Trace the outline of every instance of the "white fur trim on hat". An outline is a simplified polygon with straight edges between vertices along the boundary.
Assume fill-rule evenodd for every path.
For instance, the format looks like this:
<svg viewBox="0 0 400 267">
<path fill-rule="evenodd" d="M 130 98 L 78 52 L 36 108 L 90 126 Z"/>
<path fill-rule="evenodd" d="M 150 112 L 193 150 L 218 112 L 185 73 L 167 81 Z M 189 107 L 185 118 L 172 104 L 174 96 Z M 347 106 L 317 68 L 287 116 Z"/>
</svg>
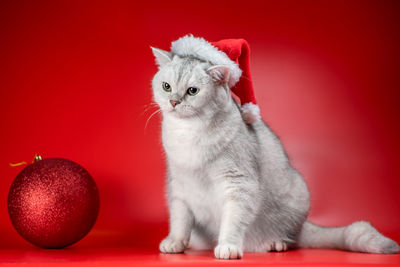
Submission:
<svg viewBox="0 0 400 267">
<path fill-rule="evenodd" d="M 182 57 L 193 57 L 205 61 L 209 62 L 214 65 L 224 65 L 229 67 L 230 71 L 229 87 L 233 87 L 239 80 L 241 76 L 242 72 L 237 63 L 233 61 L 223 52 L 204 39 L 199 37 L 195 37 L 192 35 L 187 35 L 171 43 L 171 51 L 172 53 Z"/>
<path fill-rule="evenodd" d="M 261 120 L 260 110 L 259 106 L 253 103 L 249 102 L 250 103 L 245 103 L 245 104 L 241 106 L 242 116 L 244 121 L 248 124 L 250 124 L 256 121 Z"/>
</svg>

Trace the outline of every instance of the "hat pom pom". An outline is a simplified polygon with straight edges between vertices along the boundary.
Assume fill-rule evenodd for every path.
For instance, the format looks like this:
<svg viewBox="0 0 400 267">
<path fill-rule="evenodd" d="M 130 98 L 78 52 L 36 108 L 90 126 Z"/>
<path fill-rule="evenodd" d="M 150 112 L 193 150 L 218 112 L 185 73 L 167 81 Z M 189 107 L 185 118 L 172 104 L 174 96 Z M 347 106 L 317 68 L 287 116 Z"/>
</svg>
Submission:
<svg viewBox="0 0 400 267">
<path fill-rule="evenodd" d="M 253 103 L 249 102 L 241 106 L 242 116 L 245 123 L 250 124 L 256 121 L 261 120 L 260 110 L 259 106 Z"/>
</svg>

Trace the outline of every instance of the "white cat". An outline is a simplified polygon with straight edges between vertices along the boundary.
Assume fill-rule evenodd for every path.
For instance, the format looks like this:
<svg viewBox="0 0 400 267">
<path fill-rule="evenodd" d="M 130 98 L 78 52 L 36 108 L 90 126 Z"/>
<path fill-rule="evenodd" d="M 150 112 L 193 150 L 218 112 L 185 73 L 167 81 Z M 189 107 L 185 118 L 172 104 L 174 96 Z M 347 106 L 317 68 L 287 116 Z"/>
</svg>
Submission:
<svg viewBox="0 0 400 267">
<path fill-rule="evenodd" d="M 170 234 L 160 243 L 160 250 L 165 253 L 181 253 L 187 248 L 214 249 L 215 257 L 222 259 L 232 259 L 241 258 L 244 251 L 254 252 L 283 251 L 293 247 L 331 248 L 373 253 L 396 253 L 400 250 L 397 243 L 383 236 L 367 222 L 356 222 L 348 226 L 331 228 L 318 226 L 306 220 L 309 209 L 309 193 L 306 185 L 300 174 L 292 167 L 282 145 L 277 137 L 260 118 L 246 125 L 240 107 L 231 96 L 229 80 L 230 69 L 223 65 L 215 65 L 194 56 L 179 56 L 175 53 L 152 48 L 159 69 L 152 82 L 154 99 L 162 111 L 162 142 L 167 155 L 168 173 L 168 200 L 170 215 Z M 199 50 L 200 46 L 213 50 L 218 50 L 202 38 L 187 36 L 176 41 L 171 45 L 176 49 L 183 46 L 187 49 Z M 230 64 L 236 64 L 223 53 Z"/>
</svg>

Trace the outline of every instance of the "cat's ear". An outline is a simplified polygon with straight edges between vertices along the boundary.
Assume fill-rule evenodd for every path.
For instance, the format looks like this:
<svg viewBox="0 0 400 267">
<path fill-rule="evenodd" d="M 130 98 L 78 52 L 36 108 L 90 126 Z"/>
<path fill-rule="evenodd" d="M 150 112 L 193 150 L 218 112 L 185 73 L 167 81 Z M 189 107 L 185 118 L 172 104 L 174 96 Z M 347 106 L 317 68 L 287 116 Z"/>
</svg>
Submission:
<svg viewBox="0 0 400 267">
<path fill-rule="evenodd" d="M 206 71 L 212 78 L 215 81 L 221 84 L 225 84 L 228 83 L 229 85 L 230 73 L 230 69 L 228 66 L 222 65 L 218 65 L 208 68 Z"/>
<path fill-rule="evenodd" d="M 156 64 L 159 66 L 161 66 L 167 63 L 171 62 L 172 58 L 172 57 L 171 53 L 157 48 L 151 47 L 153 54 L 155 58 Z"/>
</svg>

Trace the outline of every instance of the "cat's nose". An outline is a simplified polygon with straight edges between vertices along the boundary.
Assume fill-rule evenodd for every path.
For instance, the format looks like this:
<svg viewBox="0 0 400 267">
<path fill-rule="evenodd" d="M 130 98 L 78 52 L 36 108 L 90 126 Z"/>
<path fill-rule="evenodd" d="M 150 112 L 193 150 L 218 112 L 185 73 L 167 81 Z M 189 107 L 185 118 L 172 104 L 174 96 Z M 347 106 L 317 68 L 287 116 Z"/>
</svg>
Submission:
<svg viewBox="0 0 400 267">
<path fill-rule="evenodd" d="M 179 101 L 171 100 L 170 100 L 171 105 L 174 107 L 182 102 Z"/>
</svg>

